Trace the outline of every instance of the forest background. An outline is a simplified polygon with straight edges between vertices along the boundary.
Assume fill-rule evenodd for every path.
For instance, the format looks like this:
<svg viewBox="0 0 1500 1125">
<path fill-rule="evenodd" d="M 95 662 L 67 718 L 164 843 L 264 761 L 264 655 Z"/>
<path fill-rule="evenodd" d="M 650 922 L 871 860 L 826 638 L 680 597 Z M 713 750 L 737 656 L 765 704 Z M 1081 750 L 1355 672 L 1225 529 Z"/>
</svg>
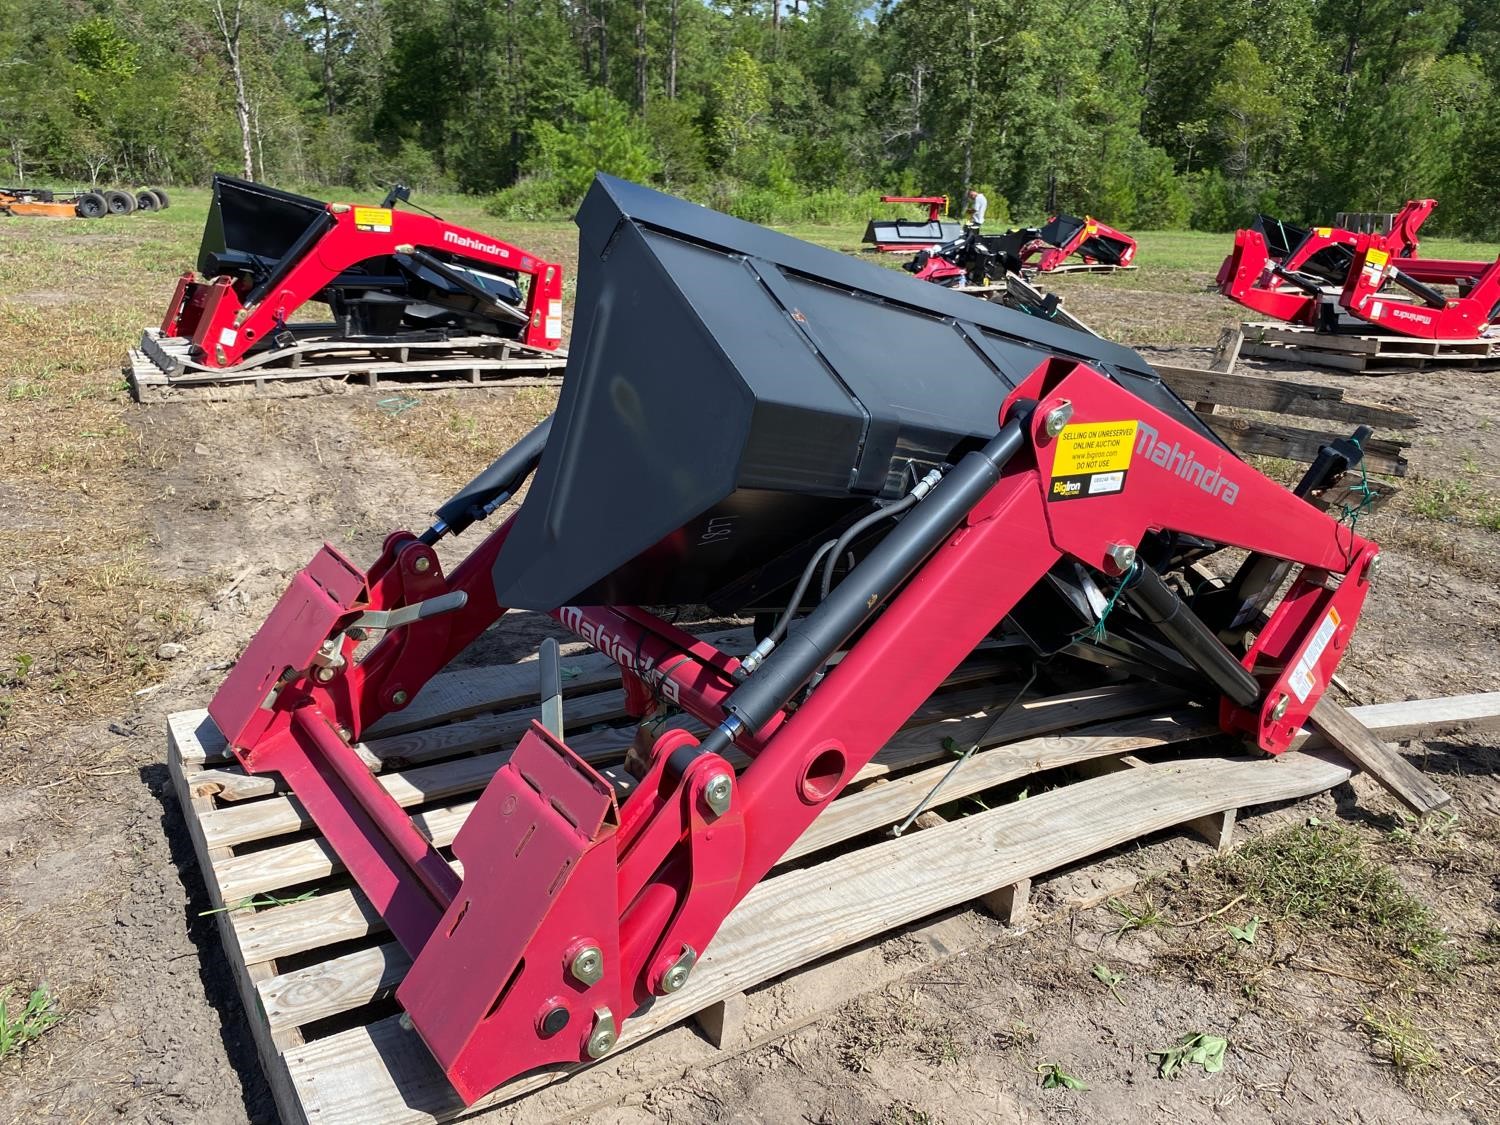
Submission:
<svg viewBox="0 0 1500 1125">
<path fill-rule="evenodd" d="M 1393 210 L 1409 197 L 1438 197 L 1433 233 L 1500 236 L 1500 5 L 1490 0 L 739 0 L 0 0 L 0 180 L 59 186 L 89 183 L 198 184 L 219 169 L 289 187 L 370 187 L 400 180 L 422 190 L 489 194 L 493 214 L 514 219 L 561 217 L 577 202 L 596 168 L 637 179 L 758 222 L 849 222 L 879 211 L 878 193 L 946 193 L 957 202 L 971 185 L 988 191 L 993 225 L 1061 210 L 1091 213 L 1124 228 L 1229 230 L 1260 210 L 1298 221 L 1330 220 L 1337 210 Z"/>
</svg>

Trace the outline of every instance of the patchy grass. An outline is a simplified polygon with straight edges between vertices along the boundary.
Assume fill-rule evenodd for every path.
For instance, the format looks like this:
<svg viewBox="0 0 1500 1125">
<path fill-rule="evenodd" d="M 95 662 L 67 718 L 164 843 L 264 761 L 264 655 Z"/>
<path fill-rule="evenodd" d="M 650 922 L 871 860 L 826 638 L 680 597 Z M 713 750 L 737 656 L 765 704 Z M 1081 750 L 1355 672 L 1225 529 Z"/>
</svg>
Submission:
<svg viewBox="0 0 1500 1125">
<path fill-rule="evenodd" d="M 24 1048 L 59 1021 L 61 1014 L 49 992 L 44 985 L 31 991 L 24 1004 L 17 1006 L 12 1002 L 12 989 L 0 990 L 0 1060 Z"/>
<path fill-rule="evenodd" d="M 1500 498 L 1467 480 L 1422 477 L 1410 480 L 1400 498 L 1406 510 L 1429 520 L 1475 527 L 1490 531 L 1500 531 Z"/>
<path fill-rule="evenodd" d="M 1377 1053 L 1389 1061 L 1404 1086 L 1417 1089 L 1425 1087 L 1427 1079 L 1441 1066 L 1442 1058 L 1440 1052 L 1428 1034 L 1414 1024 L 1408 1011 L 1403 1008 L 1381 1005 L 1366 1008 L 1360 1018 L 1359 1025 L 1369 1038 Z"/>
<path fill-rule="evenodd" d="M 1235 853 L 1214 860 L 1208 872 L 1239 891 L 1267 920 L 1293 923 L 1300 927 L 1358 936 L 1374 948 L 1433 974 L 1450 975 L 1458 961 L 1449 936 L 1429 909 L 1407 890 L 1390 868 L 1371 857 L 1357 832 L 1341 826 L 1301 825 L 1256 838 Z"/>
</svg>

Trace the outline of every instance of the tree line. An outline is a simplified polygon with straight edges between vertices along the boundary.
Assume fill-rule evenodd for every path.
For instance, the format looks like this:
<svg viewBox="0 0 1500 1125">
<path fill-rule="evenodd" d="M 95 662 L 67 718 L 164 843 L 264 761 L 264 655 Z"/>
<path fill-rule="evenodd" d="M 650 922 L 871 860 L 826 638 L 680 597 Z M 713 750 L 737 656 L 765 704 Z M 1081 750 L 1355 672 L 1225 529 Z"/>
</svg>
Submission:
<svg viewBox="0 0 1500 1125">
<path fill-rule="evenodd" d="M 1434 230 L 1500 235 L 1500 6 L 1492 0 L 865 0 L 7 0 L 0 28 L 0 135 L 9 179 L 38 183 L 192 183 L 220 169 L 291 187 L 394 182 L 493 195 L 496 214 L 517 218 L 566 214 L 597 167 L 763 221 L 846 220 L 867 214 L 877 194 L 988 192 L 994 220 L 1033 219 L 1058 209 L 1091 213 L 1123 227 L 1229 229 L 1262 210 L 1293 220 L 1329 220 L 1337 210 L 1392 210 L 1408 197 L 1437 196 Z"/>
</svg>

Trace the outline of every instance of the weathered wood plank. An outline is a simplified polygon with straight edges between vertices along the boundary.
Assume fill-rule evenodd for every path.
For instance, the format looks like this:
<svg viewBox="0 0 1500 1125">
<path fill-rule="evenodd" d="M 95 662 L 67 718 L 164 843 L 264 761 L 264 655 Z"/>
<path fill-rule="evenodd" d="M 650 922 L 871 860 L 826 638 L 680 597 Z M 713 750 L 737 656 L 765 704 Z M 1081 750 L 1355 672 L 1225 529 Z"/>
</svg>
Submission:
<svg viewBox="0 0 1500 1125">
<path fill-rule="evenodd" d="M 1448 805 L 1452 799 L 1449 794 L 1374 734 L 1363 722 L 1324 695 L 1312 711 L 1311 723 L 1333 745 L 1352 759 L 1399 800 L 1420 816 Z"/>
<path fill-rule="evenodd" d="M 1327 433 L 1227 414 L 1213 414 L 1203 419 L 1229 446 L 1239 452 L 1281 457 L 1309 463 L 1316 459 L 1319 449 L 1327 440 Z M 1368 471 L 1401 477 L 1406 475 L 1408 464 L 1404 454 L 1405 444 L 1388 439 L 1371 437 L 1364 444 L 1364 463 Z"/>
<path fill-rule="evenodd" d="M 1397 429 L 1411 429 L 1421 422 L 1415 415 L 1383 407 L 1344 402 L 1342 390 L 1243 374 L 1231 374 L 1160 364 L 1153 367 L 1172 390 L 1189 402 L 1207 401 L 1233 407 Z"/>
<path fill-rule="evenodd" d="M 1098 725 L 1082 731 L 1029 738 L 977 754 L 942 788 L 943 801 L 955 800 L 1005 782 L 1100 755 L 1116 754 L 1128 749 L 1146 749 L 1217 733 L 1216 726 L 1189 713 L 1173 717 L 1130 719 Z M 392 944 L 289 972 L 262 986 L 261 1004 L 273 1026 L 308 1023 L 370 1001 L 397 982 L 410 964 L 398 946 Z M 831 804 L 787 853 L 786 861 L 800 858 L 846 839 L 893 824 L 908 812 L 949 769 L 946 764 L 905 776 L 842 797 Z M 429 817 L 421 823 L 425 831 L 456 831 L 459 824 L 438 823 Z"/>
</svg>

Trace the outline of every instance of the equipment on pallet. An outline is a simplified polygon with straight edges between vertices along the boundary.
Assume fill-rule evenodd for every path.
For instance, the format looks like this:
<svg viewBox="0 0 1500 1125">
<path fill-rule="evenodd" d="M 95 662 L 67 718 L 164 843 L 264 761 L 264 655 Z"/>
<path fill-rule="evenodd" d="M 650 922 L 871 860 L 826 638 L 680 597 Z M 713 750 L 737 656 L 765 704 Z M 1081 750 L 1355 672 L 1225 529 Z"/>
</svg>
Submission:
<svg viewBox="0 0 1500 1125">
<path fill-rule="evenodd" d="M 1500 263 L 1421 258 L 1417 232 L 1437 203 L 1432 199 L 1409 201 L 1396 215 L 1389 231 L 1355 231 L 1334 227 L 1303 228 L 1261 215 L 1249 228 L 1236 231 L 1234 245 L 1216 277 L 1219 290 L 1225 296 L 1260 313 L 1329 334 L 1368 334 L 1372 328 L 1395 335 L 1438 340 L 1472 340 L 1486 333 L 1500 306 Z"/>
<path fill-rule="evenodd" d="M 167 206 L 166 193 L 156 189 L 143 189 L 138 193 L 109 189 L 78 191 L 54 191 L 49 189 L 0 187 L 0 214 L 65 218 L 102 218 L 110 215 L 131 213 L 138 209 L 148 211 L 163 209 Z"/>
<path fill-rule="evenodd" d="M 958 235 L 939 246 L 921 249 L 904 268 L 923 280 L 950 287 L 960 285 L 985 285 L 1010 273 L 1021 277 L 1079 269 L 1098 271 L 1129 267 L 1137 248 L 1135 240 L 1093 220 L 1061 215 L 1052 218 L 1042 227 L 1014 228 L 999 234 L 981 234 L 977 228 L 965 227 Z M 1077 254 L 1082 264 L 1069 264 L 1069 258 Z"/>
<path fill-rule="evenodd" d="M 881 203 L 902 204 L 916 204 L 926 207 L 928 216 L 923 220 L 883 220 L 871 218 L 862 241 L 882 252 L 909 252 L 913 250 L 931 249 L 960 237 L 965 229 L 960 223 L 945 219 L 948 203 L 947 196 L 897 196 L 885 195 L 880 198 Z"/>
<path fill-rule="evenodd" d="M 1026 253 L 1024 264 L 1040 274 L 1078 269 L 1086 269 L 1098 272 L 1129 268 L 1139 246 L 1134 238 L 1089 216 L 1081 218 L 1059 212 L 1040 228 L 1038 240 Z M 1082 263 L 1069 262 L 1076 255 Z"/>
<path fill-rule="evenodd" d="M 413 961 L 395 999 L 466 1103 L 520 1072 L 609 1054 L 627 1017 L 687 984 L 724 919 L 932 692 L 980 646 L 1005 651 L 1042 681 L 1096 682 L 1129 673 L 1183 687 L 1214 707 L 1220 725 L 1268 753 L 1285 752 L 1321 697 L 1350 638 L 1378 564 L 1377 546 L 1302 499 L 1360 458 L 1358 442 L 1331 443 L 1291 493 L 1238 459 L 1132 350 L 932 286 L 603 175 L 578 211 L 582 273 L 573 350 L 557 411 L 441 507 L 426 532 L 395 531 L 368 572 L 326 545 L 292 584 L 215 696 L 209 712 L 248 772 L 277 772 Z M 541 611 L 621 666 L 628 712 L 641 722 L 627 772 L 599 773 L 565 742 L 557 676 L 541 675 L 542 714 L 488 785 L 452 845 L 461 876 L 368 769 L 354 746 L 374 721 L 408 706 L 429 679 L 510 608 Z M 759 619 L 758 646 L 738 660 L 656 614 L 696 605 Z M 447 575 L 434 549 L 514 498 L 530 479 L 524 502 Z M 1192 564 L 1226 547 L 1248 551 L 1232 583 L 1200 590 Z M 662 725 L 680 711 L 702 726 Z"/>
<path fill-rule="evenodd" d="M 315 354 L 318 362 L 340 359 L 340 354 L 423 344 L 504 342 L 535 353 L 552 353 L 562 338 L 562 267 L 494 237 L 395 206 L 411 193 L 398 185 L 378 207 L 316 200 L 225 175 L 217 175 L 196 269 L 181 276 L 157 336 L 141 345 L 164 372 L 203 371 L 229 372 Z M 320 302 L 332 308 L 333 323 L 298 323 L 294 317 L 307 302 Z"/>
<path fill-rule="evenodd" d="M 984 235 L 976 227 L 964 228 L 960 236 L 932 249 L 919 251 L 903 268 L 921 280 L 948 287 L 963 285 L 983 286 L 1010 273 L 1020 275 L 1023 271 L 1027 252 L 1040 237 L 1039 228 L 1019 228 L 1000 234 Z"/>
</svg>

